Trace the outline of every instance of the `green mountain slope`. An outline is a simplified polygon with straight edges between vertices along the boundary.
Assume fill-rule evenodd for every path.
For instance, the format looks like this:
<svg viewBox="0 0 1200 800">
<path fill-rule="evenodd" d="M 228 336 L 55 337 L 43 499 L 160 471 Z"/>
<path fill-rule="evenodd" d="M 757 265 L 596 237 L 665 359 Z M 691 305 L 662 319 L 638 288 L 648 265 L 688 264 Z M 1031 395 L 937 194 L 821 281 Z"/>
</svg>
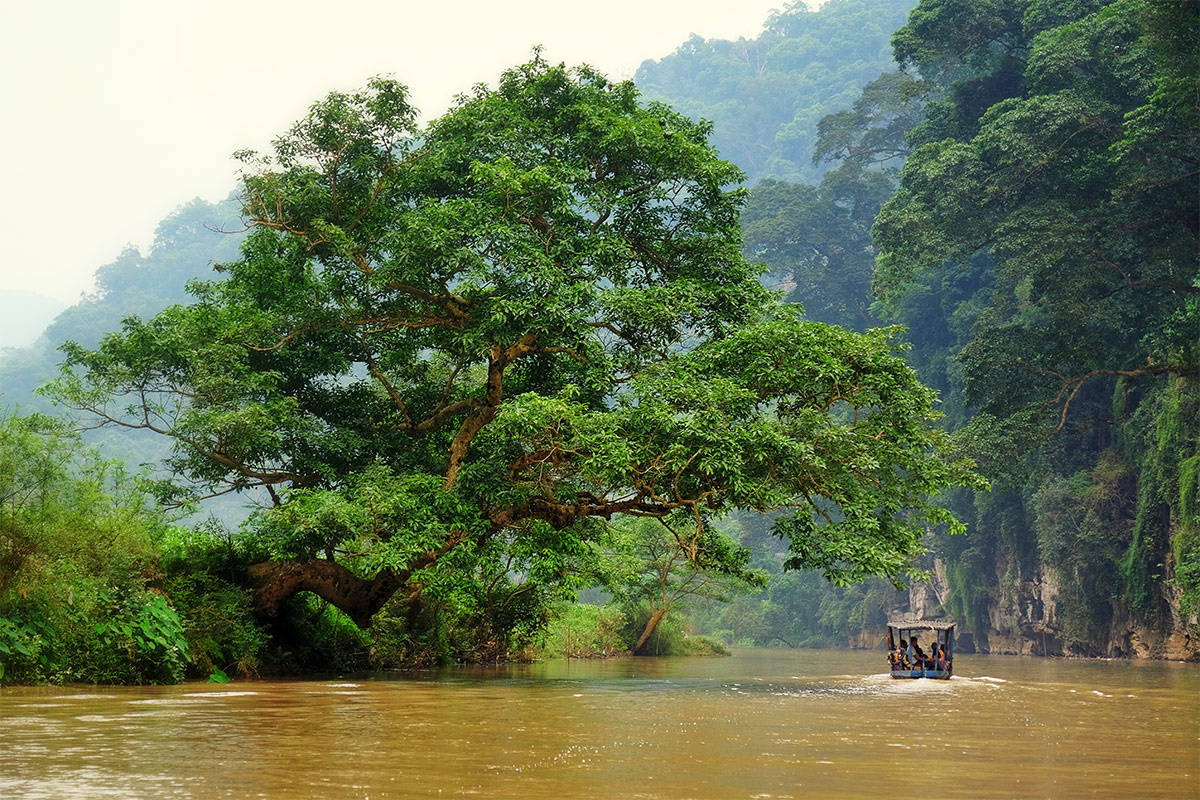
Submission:
<svg viewBox="0 0 1200 800">
<path fill-rule="evenodd" d="M 751 185 L 764 178 L 815 183 L 826 168 L 812 163 L 818 123 L 823 116 L 849 108 L 869 81 L 894 68 L 889 40 L 892 32 L 903 24 L 916 0 L 830 0 L 814 12 L 797 2 L 769 18 L 758 38 L 733 41 L 693 37 L 666 58 L 644 62 L 634 80 L 649 99 L 661 99 L 688 116 L 713 121 L 713 142 L 724 157 L 744 169 Z"/>
</svg>

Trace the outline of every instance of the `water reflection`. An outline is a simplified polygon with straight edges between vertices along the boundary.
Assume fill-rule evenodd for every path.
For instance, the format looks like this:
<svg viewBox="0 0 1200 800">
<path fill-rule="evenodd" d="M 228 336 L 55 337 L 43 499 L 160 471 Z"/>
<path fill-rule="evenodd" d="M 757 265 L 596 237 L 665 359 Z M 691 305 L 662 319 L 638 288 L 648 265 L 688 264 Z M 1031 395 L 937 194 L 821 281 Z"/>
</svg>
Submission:
<svg viewBox="0 0 1200 800">
<path fill-rule="evenodd" d="M 963 657 L 956 666 L 963 675 L 949 681 L 898 681 L 883 673 L 880 653 L 753 650 L 725 659 L 620 659 L 432 671 L 390 679 L 277 682 L 103 690 L 17 689 L 0 693 L 0 796 L 6 798 L 292 798 L 486 797 L 491 798 L 706 798 L 869 797 L 917 794 L 941 797 L 1113 797 L 1176 798 L 1196 796 L 1200 670 L 1194 665 Z"/>
</svg>

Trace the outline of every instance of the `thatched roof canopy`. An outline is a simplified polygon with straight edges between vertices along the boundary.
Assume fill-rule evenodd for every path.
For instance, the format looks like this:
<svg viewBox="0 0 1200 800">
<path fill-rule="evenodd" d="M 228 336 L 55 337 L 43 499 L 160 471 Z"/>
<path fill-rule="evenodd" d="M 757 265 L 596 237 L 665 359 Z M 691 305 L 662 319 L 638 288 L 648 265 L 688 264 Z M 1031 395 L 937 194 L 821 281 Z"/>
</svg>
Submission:
<svg viewBox="0 0 1200 800">
<path fill-rule="evenodd" d="M 947 630 L 955 628 L 955 623 L 951 621 L 923 620 L 910 619 L 901 619 L 897 620 L 888 620 L 888 626 L 894 628 L 911 631 L 924 630 Z"/>
</svg>

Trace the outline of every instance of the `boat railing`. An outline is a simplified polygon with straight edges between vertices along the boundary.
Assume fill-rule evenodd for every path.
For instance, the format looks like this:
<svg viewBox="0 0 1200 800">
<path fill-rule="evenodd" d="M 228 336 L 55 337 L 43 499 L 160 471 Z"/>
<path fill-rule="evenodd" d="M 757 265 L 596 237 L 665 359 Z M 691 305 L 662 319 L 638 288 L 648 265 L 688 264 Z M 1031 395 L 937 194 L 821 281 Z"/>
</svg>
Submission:
<svg viewBox="0 0 1200 800">
<path fill-rule="evenodd" d="M 889 660 L 893 670 L 904 669 L 950 670 L 951 663 L 942 653 L 935 657 L 927 656 L 923 658 L 916 654 L 911 647 L 906 650 L 895 649 L 890 651 Z"/>
</svg>

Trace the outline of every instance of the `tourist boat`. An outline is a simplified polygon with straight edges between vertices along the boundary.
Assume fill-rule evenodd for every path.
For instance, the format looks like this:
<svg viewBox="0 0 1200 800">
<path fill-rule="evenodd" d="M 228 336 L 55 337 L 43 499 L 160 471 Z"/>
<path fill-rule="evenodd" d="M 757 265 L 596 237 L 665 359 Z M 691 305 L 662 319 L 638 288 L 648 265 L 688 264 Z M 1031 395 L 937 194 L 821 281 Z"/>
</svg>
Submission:
<svg viewBox="0 0 1200 800">
<path fill-rule="evenodd" d="M 948 679 L 952 676 L 955 623 L 946 621 L 916 620 L 901 619 L 888 621 L 887 643 L 889 650 L 890 675 L 894 678 L 923 678 Z M 933 634 L 921 643 L 921 635 Z"/>
</svg>

